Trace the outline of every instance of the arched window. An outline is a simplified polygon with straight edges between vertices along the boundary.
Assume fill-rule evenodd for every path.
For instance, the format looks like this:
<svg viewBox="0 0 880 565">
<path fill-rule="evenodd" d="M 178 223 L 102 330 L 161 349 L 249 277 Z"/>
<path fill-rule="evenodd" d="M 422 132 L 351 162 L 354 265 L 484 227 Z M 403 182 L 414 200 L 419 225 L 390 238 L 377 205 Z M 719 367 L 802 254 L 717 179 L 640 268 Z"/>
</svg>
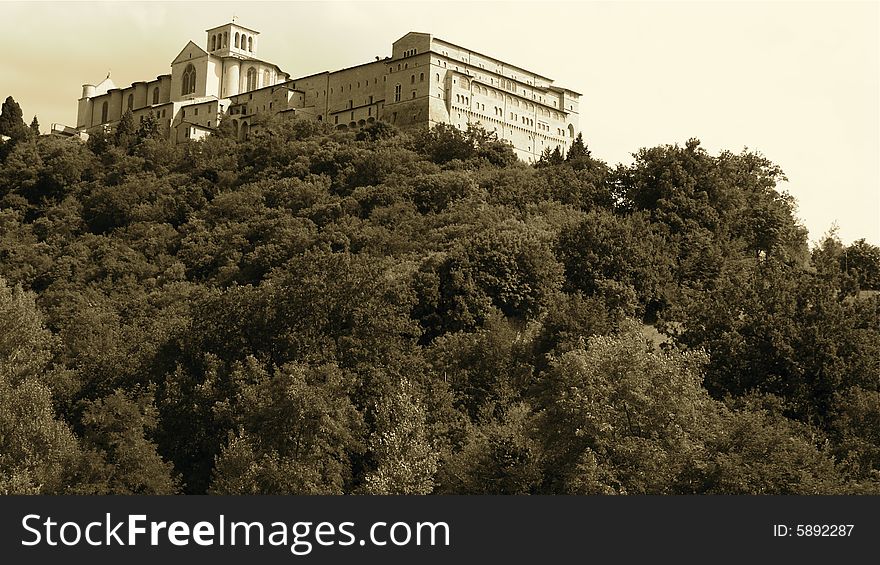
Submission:
<svg viewBox="0 0 880 565">
<path fill-rule="evenodd" d="M 238 32 L 236 32 L 234 38 L 234 46 L 235 48 L 239 48 L 240 38 L 240 36 Z"/>
<path fill-rule="evenodd" d="M 183 73 L 181 94 L 185 95 L 194 93 L 196 89 L 196 72 L 193 65 L 189 64 Z"/>
<path fill-rule="evenodd" d="M 101 118 L 101 122 L 105 124 L 108 120 L 108 102 L 104 101 L 102 105 Z"/>
<path fill-rule="evenodd" d="M 424 73 L 420 73 L 420 82 L 423 82 L 425 78 L 425 77 Z"/>
<path fill-rule="evenodd" d="M 160 96 L 160 89 L 156 86 L 153 91 L 152 104 L 159 104 Z"/>
<path fill-rule="evenodd" d="M 253 51 L 253 37 L 249 35 L 247 43 L 248 47 L 248 51 Z"/>
<path fill-rule="evenodd" d="M 216 39 L 217 39 L 216 35 L 212 35 L 211 37 L 211 41 L 210 46 L 211 44 L 210 50 L 212 51 L 216 50 Z"/>
<path fill-rule="evenodd" d="M 249 91 L 257 89 L 257 72 L 254 67 L 250 67 L 247 72 L 247 85 L 246 90 Z"/>
<path fill-rule="evenodd" d="M 127 108 L 129 109 L 133 109 L 134 103 L 134 99 L 133 94 L 129 94 L 127 98 Z"/>
<path fill-rule="evenodd" d="M 224 32 L 223 35 L 222 45 L 223 47 L 227 47 L 228 45 L 228 32 Z"/>
<path fill-rule="evenodd" d="M 264 77 L 263 86 L 269 86 L 270 84 L 270 71 L 265 69 L 264 73 Z"/>
</svg>

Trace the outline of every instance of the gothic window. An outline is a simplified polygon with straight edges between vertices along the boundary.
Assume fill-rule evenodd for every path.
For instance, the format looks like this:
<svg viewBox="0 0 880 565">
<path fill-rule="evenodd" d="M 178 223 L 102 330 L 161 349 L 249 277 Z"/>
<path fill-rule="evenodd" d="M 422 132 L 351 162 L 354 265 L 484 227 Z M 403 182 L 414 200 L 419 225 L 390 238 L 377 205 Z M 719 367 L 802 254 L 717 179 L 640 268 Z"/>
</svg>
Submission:
<svg viewBox="0 0 880 565">
<path fill-rule="evenodd" d="M 223 47 L 227 47 L 228 45 L 228 32 L 224 32 L 223 37 Z"/>
<path fill-rule="evenodd" d="M 253 37 L 251 36 L 249 36 L 247 41 L 248 47 L 248 51 L 253 51 Z"/>
<path fill-rule="evenodd" d="M 129 94 L 127 98 L 127 107 L 129 110 L 133 109 L 134 103 L 134 99 L 133 94 Z"/>
<path fill-rule="evenodd" d="M 216 49 L 216 41 L 217 37 L 216 35 L 212 35 L 211 38 L 211 48 L 210 46 L 211 51 L 217 50 Z"/>
<path fill-rule="evenodd" d="M 247 91 L 254 90 L 257 88 L 257 72 L 254 67 L 250 67 L 247 72 Z"/>
<path fill-rule="evenodd" d="M 153 91 L 153 95 L 152 102 L 154 105 L 159 103 L 160 91 L 158 87 L 155 87 Z"/>
<path fill-rule="evenodd" d="M 235 48 L 239 48 L 239 42 L 240 36 L 238 32 L 236 32 L 234 38 L 234 46 Z"/>
<path fill-rule="evenodd" d="M 415 82 L 415 75 L 413 75 L 415 74 L 411 75 L 411 84 L 414 84 Z"/>
<path fill-rule="evenodd" d="M 104 101 L 102 105 L 101 120 L 102 123 L 106 123 L 108 120 L 108 102 Z"/>
<path fill-rule="evenodd" d="M 423 82 L 425 78 L 425 77 L 424 73 L 420 73 L 420 82 Z"/>
<path fill-rule="evenodd" d="M 196 89 L 196 72 L 193 65 L 189 64 L 183 72 L 181 94 L 186 95 L 194 93 Z"/>
<path fill-rule="evenodd" d="M 268 86 L 270 83 L 270 71 L 265 69 L 264 74 L 264 82 L 263 86 Z"/>
<path fill-rule="evenodd" d="M 397 84 L 395 87 L 394 101 L 398 102 L 400 101 L 401 93 L 401 85 Z"/>
</svg>

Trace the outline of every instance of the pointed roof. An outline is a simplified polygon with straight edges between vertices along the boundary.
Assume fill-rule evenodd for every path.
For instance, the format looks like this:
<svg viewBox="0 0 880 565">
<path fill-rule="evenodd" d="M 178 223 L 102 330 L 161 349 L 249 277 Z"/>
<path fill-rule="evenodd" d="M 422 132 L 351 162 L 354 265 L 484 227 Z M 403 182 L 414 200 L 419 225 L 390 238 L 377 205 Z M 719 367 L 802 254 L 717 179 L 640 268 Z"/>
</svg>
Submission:
<svg viewBox="0 0 880 565">
<path fill-rule="evenodd" d="M 190 40 L 172 62 L 172 65 L 179 62 L 183 60 L 183 56 L 190 48 L 190 46 L 194 47 L 197 51 L 197 58 L 203 55 L 208 55 L 208 53 L 194 42 Z"/>
<path fill-rule="evenodd" d="M 234 21 L 232 21 L 219 26 L 205 30 L 205 31 L 209 32 L 230 26 L 234 26 L 238 28 L 252 33 L 256 35 L 260 35 L 260 32 L 244 26 Z"/>
<path fill-rule="evenodd" d="M 108 72 L 106 78 L 95 86 L 95 94 L 92 96 L 97 96 L 105 94 L 110 91 L 117 88 L 113 82 L 110 77 L 110 72 Z"/>
</svg>

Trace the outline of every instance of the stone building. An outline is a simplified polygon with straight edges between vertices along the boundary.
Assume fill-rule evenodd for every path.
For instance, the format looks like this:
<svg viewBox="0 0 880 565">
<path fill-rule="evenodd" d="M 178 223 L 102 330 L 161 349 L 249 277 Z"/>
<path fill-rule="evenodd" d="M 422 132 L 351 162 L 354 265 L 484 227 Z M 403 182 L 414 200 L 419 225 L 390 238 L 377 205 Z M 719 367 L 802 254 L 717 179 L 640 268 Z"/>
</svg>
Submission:
<svg viewBox="0 0 880 565">
<path fill-rule="evenodd" d="M 115 125 L 127 109 L 131 109 L 136 120 L 147 115 L 156 116 L 175 142 L 203 137 L 215 129 L 222 116 L 230 120 L 236 136 L 246 137 L 260 113 L 287 113 L 295 117 L 325 121 L 339 128 L 357 128 L 381 119 L 405 129 L 447 123 L 463 129 L 475 122 L 512 144 L 519 158 L 534 162 L 547 147 L 565 151 L 578 133 L 579 93 L 553 84 L 547 77 L 423 33 L 410 32 L 393 43 L 391 56 L 348 68 L 293 78 L 274 64 L 257 58 L 259 32 L 231 23 L 207 30 L 205 49 L 190 41 L 171 63 L 171 73 L 123 88 L 115 87 L 109 75 L 97 85 L 84 85 L 79 105 L 76 130 L 82 131 Z"/>
</svg>

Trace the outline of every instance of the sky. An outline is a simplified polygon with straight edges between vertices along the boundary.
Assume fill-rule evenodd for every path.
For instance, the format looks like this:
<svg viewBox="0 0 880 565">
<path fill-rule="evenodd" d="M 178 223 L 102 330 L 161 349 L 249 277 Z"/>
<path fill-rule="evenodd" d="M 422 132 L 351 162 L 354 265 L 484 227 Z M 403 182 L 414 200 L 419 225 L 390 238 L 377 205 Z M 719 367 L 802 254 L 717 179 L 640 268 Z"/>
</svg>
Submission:
<svg viewBox="0 0 880 565">
<path fill-rule="evenodd" d="M 239 24 L 261 32 L 258 54 L 294 77 L 347 67 L 390 55 L 391 43 L 409 31 L 426 32 L 552 78 L 556 84 L 582 93 L 580 127 L 593 155 L 613 165 L 630 162 L 638 149 L 699 139 L 708 152 L 756 150 L 781 167 L 789 180 L 779 186 L 798 200 L 798 216 L 815 243 L 835 224 L 844 244 L 862 238 L 880 245 L 880 2 L 559 2 L 185 2 L 0 2 L 5 23 L 0 39 L 0 97 L 13 96 L 21 105 L 28 123 L 35 114 L 45 132 L 53 122 L 75 126 L 77 101 L 84 83 L 98 83 L 110 71 L 117 87 L 170 72 L 170 62 L 190 39 L 205 47 L 205 30 L 226 23 L 235 15 Z"/>
</svg>

